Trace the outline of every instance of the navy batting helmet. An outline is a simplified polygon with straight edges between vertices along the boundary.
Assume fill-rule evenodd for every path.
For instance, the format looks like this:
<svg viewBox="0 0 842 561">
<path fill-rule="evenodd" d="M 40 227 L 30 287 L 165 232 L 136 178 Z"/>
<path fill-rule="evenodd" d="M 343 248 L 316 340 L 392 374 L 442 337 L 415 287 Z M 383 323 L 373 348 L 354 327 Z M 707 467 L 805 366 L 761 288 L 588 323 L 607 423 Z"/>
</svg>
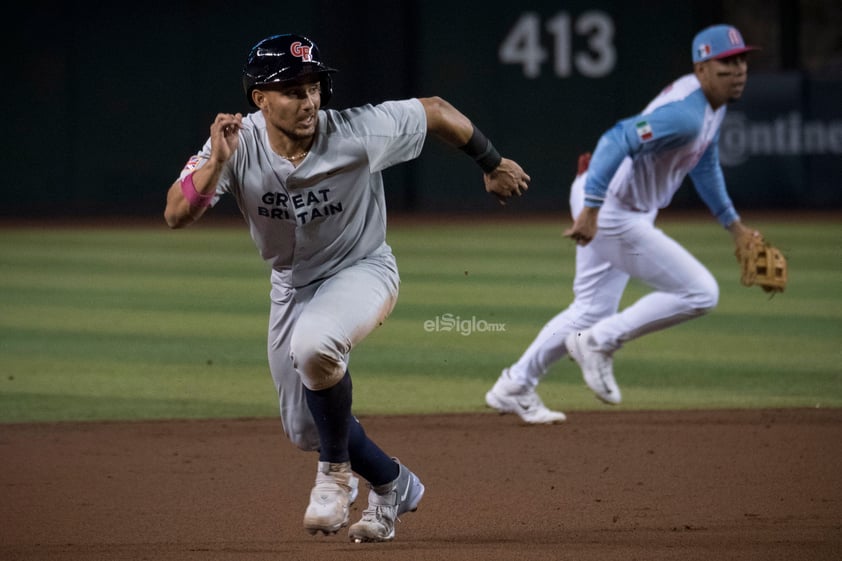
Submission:
<svg viewBox="0 0 842 561">
<path fill-rule="evenodd" d="M 243 70 L 243 85 L 247 101 L 252 107 L 256 107 L 251 94 L 256 87 L 271 83 L 281 83 L 296 80 L 311 74 L 319 75 L 321 87 L 321 106 L 326 105 L 332 96 L 332 81 L 329 73 L 337 71 L 325 65 L 321 60 L 319 51 L 315 43 L 306 37 L 292 34 L 270 36 L 262 40 L 251 49 Z"/>
</svg>

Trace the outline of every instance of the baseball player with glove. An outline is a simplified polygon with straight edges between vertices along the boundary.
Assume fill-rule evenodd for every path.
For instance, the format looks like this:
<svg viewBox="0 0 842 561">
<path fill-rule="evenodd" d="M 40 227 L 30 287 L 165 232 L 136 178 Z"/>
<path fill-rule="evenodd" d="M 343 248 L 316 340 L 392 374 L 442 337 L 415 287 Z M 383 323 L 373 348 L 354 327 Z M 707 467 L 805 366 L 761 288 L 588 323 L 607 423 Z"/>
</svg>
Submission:
<svg viewBox="0 0 842 561">
<path fill-rule="evenodd" d="M 746 46 L 738 30 L 730 25 L 714 25 L 699 32 L 692 41 L 693 72 L 677 79 L 654 98 L 642 113 L 620 121 L 602 135 L 593 153 L 580 156 L 578 173 L 571 186 L 570 203 L 574 224 L 563 233 L 577 244 L 573 303 L 546 324 L 518 361 L 504 370 L 486 396 L 487 405 L 503 413 L 516 413 L 527 423 L 551 423 L 565 421 L 564 413 L 546 408 L 534 390 L 551 365 L 566 355 L 579 364 L 587 386 L 606 404 L 620 404 L 622 394 L 613 373 L 612 356 L 625 342 L 706 314 L 716 306 L 719 294 L 716 280 L 702 263 L 654 225 L 658 210 L 667 206 L 688 173 L 698 193 L 720 224 L 730 232 L 745 268 L 763 259 L 778 270 L 776 289 L 782 290 L 786 282 L 785 262 L 779 252 L 747 253 L 761 249 L 762 235 L 742 223 L 728 195 L 719 159 L 718 138 L 727 103 L 740 98 L 747 80 L 747 53 L 757 47 Z M 653 291 L 618 313 L 620 301 L 628 281 L 633 276 L 649 286 Z M 758 274 L 751 281 L 766 280 Z"/>
<path fill-rule="evenodd" d="M 352 414 L 352 384 L 348 366 L 351 350 L 388 317 L 398 297 L 399 275 L 391 249 L 386 242 L 386 207 L 381 171 L 419 156 L 429 133 L 466 153 L 482 169 L 485 189 L 503 201 L 526 190 L 530 179 L 518 163 L 503 157 L 465 115 L 439 97 L 394 101 L 342 110 L 324 110 L 332 94 L 332 69 L 324 63 L 316 45 L 305 36 L 287 34 L 268 37 L 255 45 L 248 55 L 242 77 L 247 102 L 257 110 L 247 115 L 219 113 L 210 126 L 210 137 L 199 152 L 189 160 L 168 192 L 165 219 L 170 228 L 181 228 L 197 220 L 223 195 L 233 195 L 245 219 L 256 247 L 269 266 L 271 283 L 268 346 L 270 370 L 278 393 L 284 432 L 299 449 L 318 451 L 317 471 L 302 525 L 311 533 L 334 534 L 349 523 L 349 507 L 357 495 L 357 474 L 369 483 L 368 506 L 348 531 L 352 542 L 392 541 L 398 516 L 416 509 L 426 489 L 417 475 L 379 448 Z"/>
</svg>

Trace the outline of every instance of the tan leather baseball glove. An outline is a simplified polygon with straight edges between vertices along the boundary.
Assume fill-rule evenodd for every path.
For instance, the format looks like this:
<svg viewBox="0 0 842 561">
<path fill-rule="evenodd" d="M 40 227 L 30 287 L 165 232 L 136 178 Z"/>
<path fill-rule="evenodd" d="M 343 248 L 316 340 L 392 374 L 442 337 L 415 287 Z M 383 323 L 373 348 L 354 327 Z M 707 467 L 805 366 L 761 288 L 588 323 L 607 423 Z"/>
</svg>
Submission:
<svg viewBox="0 0 842 561">
<path fill-rule="evenodd" d="M 766 292 L 771 293 L 783 292 L 787 285 L 788 267 L 786 259 L 778 248 L 770 244 L 760 235 L 745 236 L 737 240 L 735 254 L 741 269 L 741 284 L 748 287 L 759 286 Z"/>
</svg>

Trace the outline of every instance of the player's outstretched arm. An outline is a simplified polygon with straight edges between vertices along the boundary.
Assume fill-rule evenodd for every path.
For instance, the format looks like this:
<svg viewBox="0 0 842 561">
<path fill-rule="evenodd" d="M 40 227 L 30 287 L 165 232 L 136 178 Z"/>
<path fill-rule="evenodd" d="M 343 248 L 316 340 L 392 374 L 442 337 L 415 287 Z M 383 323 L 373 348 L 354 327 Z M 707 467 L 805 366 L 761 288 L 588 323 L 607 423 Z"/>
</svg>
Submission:
<svg viewBox="0 0 842 561">
<path fill-rule="evenodd" d="M 167 192 L 167 203 L 164 214 L 165 220 L 170 228 L 182 228 L 199 219 L 211 204 L 224 165 L 237 149 L 239 142 L 239 132 L 242 125 L 242 114 L 218 114 L 210 128 L 211 156 L 206 162 L 191 173 L 173 183 Z"/>
<path fill-rule="evenodd" d="M 530 178 L 516 161 L 501 157 L 490 142 L 468 118 L 449 103 L 440 97 L 420 98 L 426 113 L 428 130 L 446 143 L 461 150 L 473 158 L 483 171 L 486 191 L 495 195 L 503 205 L 513 195 L 522 195 L 528 188 Z"/>
<path fill-rule="evenodd" d="M 167 203 L 164 214 L 167 225 L 171 228 L 176 229 L 185 227 L 199 219 L 209 207 L 214 196 L 215 186 L 221 173 L 212 169 L 218 167 L 210 161 L 200 168 L 188 175 L 182 180 L 176 180 L 169 189 L 167 195 Z"/>
</svg>

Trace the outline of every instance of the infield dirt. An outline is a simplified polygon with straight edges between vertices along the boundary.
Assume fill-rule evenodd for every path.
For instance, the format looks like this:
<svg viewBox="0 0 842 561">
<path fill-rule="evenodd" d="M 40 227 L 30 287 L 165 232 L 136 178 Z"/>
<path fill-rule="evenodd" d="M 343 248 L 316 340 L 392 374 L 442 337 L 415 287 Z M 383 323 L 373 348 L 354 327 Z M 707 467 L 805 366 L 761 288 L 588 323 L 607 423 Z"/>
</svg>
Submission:
<svg viewBox="0 0 842 561">
<path fill-rule="evenodd" d="M 0 424 L 0 560 L 87 560 L 399 560 L 404 561 L 473 560 L 756 560 L 817 561 L 842 559 L 842 409 L 667 412 L 575 411 L 563 426 L 523 426 L 515 417 L 490 414 L 361 418 L 370 436 L 416 471 L 428 489 L 418 511 L 401 517 L 394 543 L 350 544 L 345 530 L 334 537 L 310 536 L 300 526 L 315 472 L 316 456 L 295 450 L 284 438 L 278 419 L 34 424 Z M 364 491 L 352 510 L 352 522 L 359 518 L 366 496 Z"/>
</svg>

